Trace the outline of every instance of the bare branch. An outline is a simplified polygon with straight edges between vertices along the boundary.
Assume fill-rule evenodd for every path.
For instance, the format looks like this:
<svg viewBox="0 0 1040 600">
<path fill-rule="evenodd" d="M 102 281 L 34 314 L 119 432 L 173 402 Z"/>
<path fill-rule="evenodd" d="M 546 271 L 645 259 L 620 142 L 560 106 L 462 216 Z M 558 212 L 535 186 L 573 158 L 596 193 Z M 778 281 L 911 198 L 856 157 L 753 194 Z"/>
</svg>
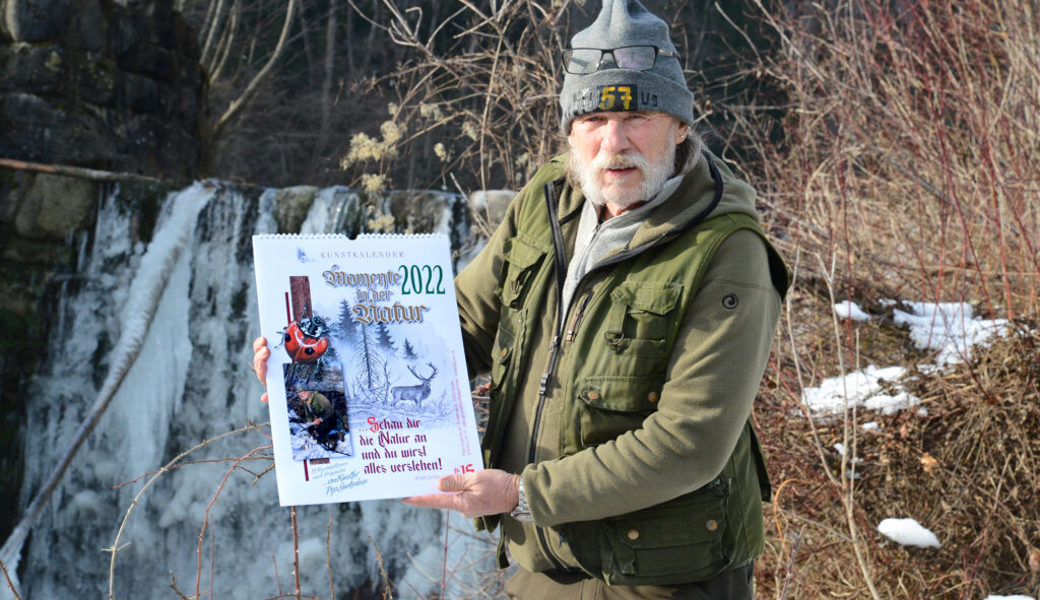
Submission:
<svg viewBox="0 0 1040 600">
<path fill-rule="evenodd" d="M 241 0 L 235 0 L 231 10 L 230 22 L 226 30 L 226 34 L 224 38 L 223 51 L 216 52 L 220 57 L 215 67 L 212 64 L 208 70 L 210 74 L 210 82 L 218 80 L 226 64 L 232 48 L 238 26 L 241 10 Z"/>
<path fill-rule="evenodd" d="M 201 449 L 221 439 L 243 433 L 252 430 L 260 431 L 257 425 L 251 424 L 248 426 L 224 433 L 203 441 L 176 456 L 150 478 L 134 497 L 121 522 L 111 547 L 106 550 L 111 553 L 109 571 L 109 585 L 108 596 L 109 600 L 114 600 L 115 564 L 118 551 L 122 549 L 119 544 L 128 524 L 130 517 L 138 505 L 141 498 L 148 489 L 161 477 L 175 468 L 184 458 Z M 267 422 L 261 426 L 268 426 Z"/>
<path fill-rule="evenodd" d="M 207 14 L 206 26 L 207 30 L 206 38 L 201 52 L 200 61 L 205 64 L 209 55 L 213 40 L 216 33 L 220 28 L 220 25 L 223 18 L 223 12 L 224 0 L 218 0 L 215 11 L 212 14 L 212 18 Z M 214 5 L 210 4 L 211 9 Z"/>
<path fill-rule="evenodd" d="M 114 172 L 67 165 L 59 165 L 38 163 L 5 158 L 0 158 L 0 167 L 21 171 L 28 171 L 73 177 L 96 181 L 108 181 L 112 182 L 125 181 L 131 181 L 145 183 L 161 183 L 162 179 L 138 174 Z"/>
<path fill-rule="evenodd" d="M 297 0 L 289 0 L 281 33 L 277 45 L 266 63 L 247 85 L 245 89 L 239 97 L 232 101 L 225 113 L 220 117 L 213 128 L 214 138 L 218 138 L 220 134 L 232 119 L 246 106 L 258 89 L 260 84 L 269 74 L 285 49 L 285 43 L 292 25 L 293 19 L 297 4 Z"/>
</svg>

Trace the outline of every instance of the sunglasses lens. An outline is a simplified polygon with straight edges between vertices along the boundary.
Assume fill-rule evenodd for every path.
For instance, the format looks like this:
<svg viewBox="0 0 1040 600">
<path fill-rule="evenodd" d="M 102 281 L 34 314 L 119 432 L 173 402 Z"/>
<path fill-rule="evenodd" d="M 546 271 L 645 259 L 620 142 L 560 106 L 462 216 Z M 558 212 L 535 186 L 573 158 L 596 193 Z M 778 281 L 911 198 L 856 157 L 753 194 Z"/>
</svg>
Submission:
<svg viewBox="0 0 1040 600">
<path fill-rule="evenodd" d="M 650 69 L 654 67 L 655 49 L 651 46 L 634 46 L 614 49 L 612 53 L 619 68 L 637 70 L 641 71 Z"/>
<path fill-rule="evenodd" d="M 567 72 L 574 74 L 589 74 L 594 72 L 598 69 L 602 51 L 594 49 L 570 49 L 565 51 L 564 56 L 564 63 Z"/>
</svg>

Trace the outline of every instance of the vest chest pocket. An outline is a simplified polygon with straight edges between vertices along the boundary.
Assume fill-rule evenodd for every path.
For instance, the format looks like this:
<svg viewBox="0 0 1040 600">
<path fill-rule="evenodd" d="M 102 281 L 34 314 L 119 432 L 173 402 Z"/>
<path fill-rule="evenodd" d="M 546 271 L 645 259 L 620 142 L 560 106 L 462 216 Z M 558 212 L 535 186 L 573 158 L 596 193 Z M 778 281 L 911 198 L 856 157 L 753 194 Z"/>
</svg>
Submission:
<svg viewBox="0 0 1040 600">
<path fill-rule="evenodd" d="M 492 351 L 491 384 L 491 390 L 497 390 L 503 385 L 505 376 L 512 359 L 516 334 L 511 329 L 504 326 L 500 326 Z M 522 325 L 519 319 L 511 325 Z"/>
<path fill-rule="evenodd" d="M 611 291 L 611 305 L 607 318 L 607 325 L 604 340 L 615 352 L 636 356 L 665 357 L 670 352 L 671 342 L 679 326 L 679 316 L 675 308 L 681 295 L 682 285 L 670 282 L 622 282 Z"/>
<path fill-rule="evenodd" d="M 575 388 L 578 400 L 575 404 L 580 434 L 575 447 L 564 449 L 575 451 L 597 445 L 615 438 L 627 431 L 640 428 L 644 419 L 654 411 L 661 392 L 662 382 L 660 377 L 648 376 L 599 376 L 583 378 Z"/>
<path fill-rule="evenodd" d="M 513 360 L 515 333 L 501 324 L 492 351 L 491 381 L 489 391 L 489 415 L 484 434 L 481 438 L 481 445 L 484 455 L 485 466 L 490 467 L 496 464 L 501 440 L 501 435 L 504 424 L 505 415 L 509 412 L 503 400 L 503 387 L 509 388 L 510 366 Z M 507 391 L 505 398 L 509 398 L 513 395 Z"/>
<path fill-rule="evenodd" d="M 503 266 L 501 285 L 501 295 L 503 303 L 507 307 L 515 309 L 521 307 L 525 296 L 548 251 L 539 248 L 527 242 L 522 237 L 514 237 L 505 243 L 503 255 L 506 262 Z"/>
</svg>

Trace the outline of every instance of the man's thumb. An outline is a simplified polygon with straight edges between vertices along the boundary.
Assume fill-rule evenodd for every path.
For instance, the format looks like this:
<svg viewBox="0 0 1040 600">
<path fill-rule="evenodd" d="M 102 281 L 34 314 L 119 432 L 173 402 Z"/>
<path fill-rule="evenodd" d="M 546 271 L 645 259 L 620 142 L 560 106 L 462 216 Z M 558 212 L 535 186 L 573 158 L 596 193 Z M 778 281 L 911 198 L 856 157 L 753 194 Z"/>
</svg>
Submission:
<svg viewBox="0 0 1040 600">
<path fill-rule="evenodd" d="M 466 490 L 465 477 L 463 474 L 453 474 L 441 478 L 438 483 L 439 490 L 445 492 L 460 492 Z"/>
</svg>

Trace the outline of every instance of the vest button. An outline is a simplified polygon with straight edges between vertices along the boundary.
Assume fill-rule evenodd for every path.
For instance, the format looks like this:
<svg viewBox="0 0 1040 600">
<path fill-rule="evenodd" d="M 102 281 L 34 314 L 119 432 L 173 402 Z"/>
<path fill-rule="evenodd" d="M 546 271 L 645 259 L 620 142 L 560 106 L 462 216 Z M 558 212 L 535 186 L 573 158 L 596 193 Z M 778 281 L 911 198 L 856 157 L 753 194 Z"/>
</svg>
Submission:
<svg viewBox="0 0 1040 600">
<path fill-rule="evenodd" d="M 659 398 L 659 394 L 655 391 L 651 391 L 648 395 L 648 401 L 652 403 L 656 403 L 657 402 Z"/>
<path fill-rule="evenodd" d="M 505 358 L 508 353 L 508 348 L 502 348 L 500 352 L 500 356 L 501 358 Z"/>
<path fill-rule="evenodd" d="M 711 519 L 706 522 L 706 526 L 707 530 L 712 531 L 716 531 L 718 528 L 718 524 L 716 520 L 712 519 Z"/>
<path fill-rule="evenodd" d="M 634 529 L 630 529 L 627 533 L 627 537 L 631 540 L 635 540 L 639 538 L 640 534 L 639 530 L 632 528 Z"/>
<path fill-rule="evenodd" d="M 587 395 L 590 400 L 597 400 L 600 398 L 600 394 L 596 391 L 594 390 L 590 390 Z"/>
</svg>

